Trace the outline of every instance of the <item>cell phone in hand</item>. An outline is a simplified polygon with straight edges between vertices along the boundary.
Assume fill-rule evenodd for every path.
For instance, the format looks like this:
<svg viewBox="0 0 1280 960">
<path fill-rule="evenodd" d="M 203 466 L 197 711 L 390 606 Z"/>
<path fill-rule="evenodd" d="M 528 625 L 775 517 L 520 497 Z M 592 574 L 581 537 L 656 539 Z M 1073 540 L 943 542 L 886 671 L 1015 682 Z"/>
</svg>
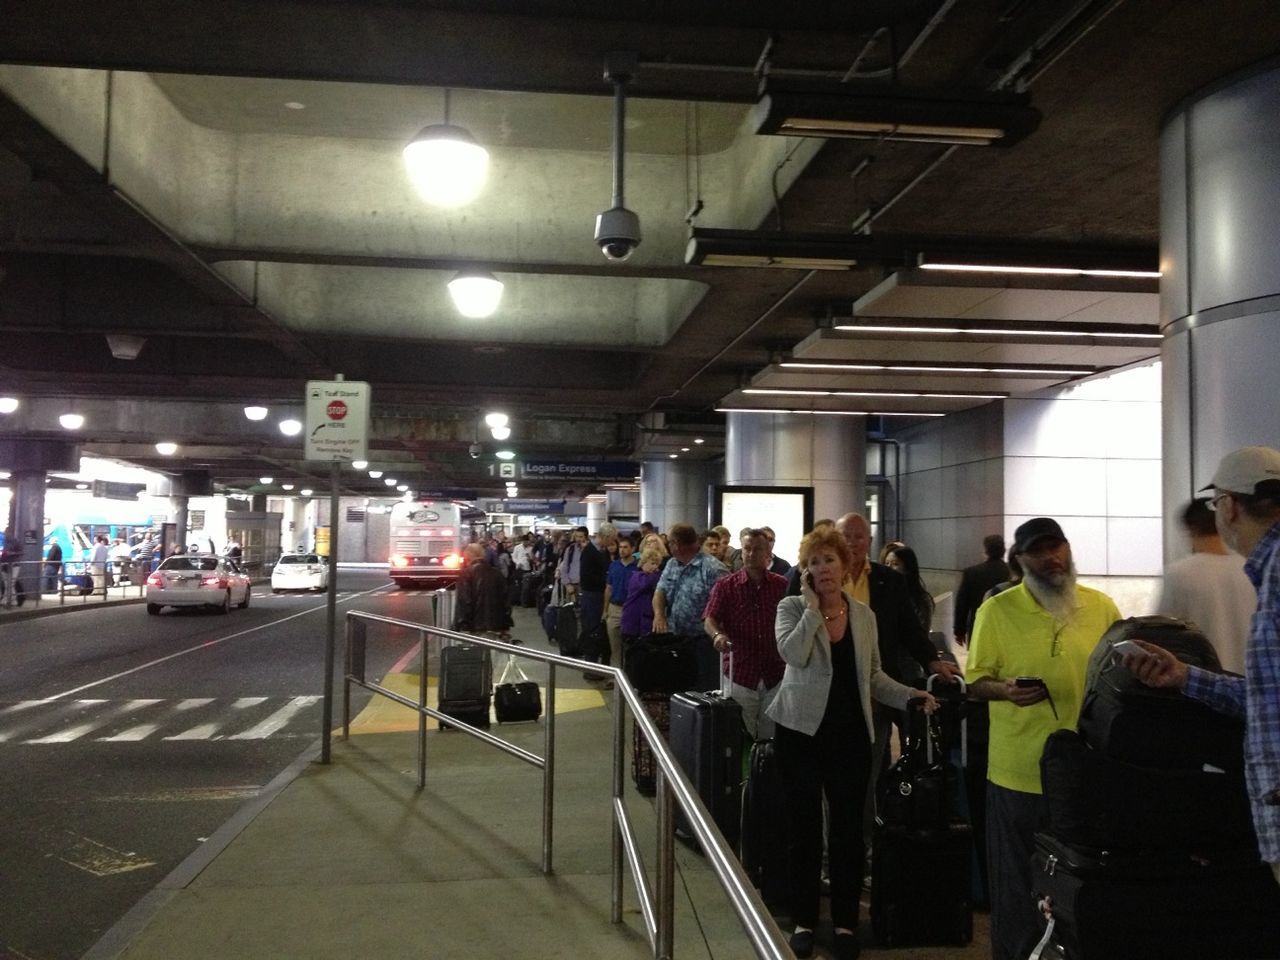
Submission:
<svg viewBox="0 0 1280 960">
<path fill-rule="evenodd" d="M 1113 645 L 1112 650 L 1121 655 L 1132 655 L 1142 657 L 1150 656 L 1151 654 L 1132 639 L 1125 639 Z"/>
<path fill-rule="evenodd" d="M 1015 686 L 1021 688 L 1027 688 L 1044 687 L 1045 683 L 1042 677 L 1034 676 L 1020 676 L 1015 679 Z"/>
</svg>

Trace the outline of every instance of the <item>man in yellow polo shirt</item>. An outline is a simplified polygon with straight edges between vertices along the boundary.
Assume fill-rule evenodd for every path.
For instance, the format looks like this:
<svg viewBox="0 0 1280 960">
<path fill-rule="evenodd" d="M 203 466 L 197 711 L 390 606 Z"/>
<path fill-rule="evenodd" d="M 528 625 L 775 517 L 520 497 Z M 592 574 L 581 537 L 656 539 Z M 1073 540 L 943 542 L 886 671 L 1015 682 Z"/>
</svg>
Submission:
<svg viewBox="0 0 1280 960">
<path fill-rule="evenodd" d="M 991 702 L 987 808 L 987 857 L 991 888 L 992 960 L 1023 960 L 1034 948 L 1041 929 L 1032 890 L 1031 860 L 1035 833 L 1045 817 L 1039 765 L 1044 743 L 1051 732 L 1076 726 L 1083 696 L 1088 658 L 1103 634 L 1120 615 L 1113 601 L 1102 592 L 1078 585 L 1070 545 L 1056 520 L 1036 517 L 1016 529 L 1013 549 L 1025 573 L 1022 582 L 984 602 L 977 613 L 967 664 L 971 696 Z"/>
</svg>

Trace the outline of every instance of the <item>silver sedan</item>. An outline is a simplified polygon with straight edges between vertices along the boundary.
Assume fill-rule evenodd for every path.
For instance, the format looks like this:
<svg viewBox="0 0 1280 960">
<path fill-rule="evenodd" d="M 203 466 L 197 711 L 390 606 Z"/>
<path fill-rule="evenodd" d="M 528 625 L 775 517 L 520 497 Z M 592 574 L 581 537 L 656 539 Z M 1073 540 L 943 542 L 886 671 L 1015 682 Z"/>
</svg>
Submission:
<svg viewBox="0 0 1280 960">
<path fill-rule="evenodd" d="M 184 607 L 199 606 L 213 608 L 224 614 L 228 613 L 233 603 L 240 608 L 247 608 L 250 602 L 251 580 L 233 560 L 211 556 L 186 555 L 167 558 L 147 579 L 147 612 L 155 616 L 165 606 Z"/>
</svg>

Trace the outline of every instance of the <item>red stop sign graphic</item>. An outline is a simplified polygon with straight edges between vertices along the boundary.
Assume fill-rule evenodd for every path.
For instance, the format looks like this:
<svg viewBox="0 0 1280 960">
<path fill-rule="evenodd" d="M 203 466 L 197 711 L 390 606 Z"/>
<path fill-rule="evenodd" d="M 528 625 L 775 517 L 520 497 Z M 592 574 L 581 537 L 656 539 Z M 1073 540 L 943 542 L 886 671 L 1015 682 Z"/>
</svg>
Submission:
<svg viewBox="0 0 1280 960">
<path fill-rule="evenodd" d="M 347 404 L 341 400 L 333 400 L 327 404 L 326 412 L 329 419 L 334 420 L 341 420 L 345 418 L 348 412 Z"/>
</svg>

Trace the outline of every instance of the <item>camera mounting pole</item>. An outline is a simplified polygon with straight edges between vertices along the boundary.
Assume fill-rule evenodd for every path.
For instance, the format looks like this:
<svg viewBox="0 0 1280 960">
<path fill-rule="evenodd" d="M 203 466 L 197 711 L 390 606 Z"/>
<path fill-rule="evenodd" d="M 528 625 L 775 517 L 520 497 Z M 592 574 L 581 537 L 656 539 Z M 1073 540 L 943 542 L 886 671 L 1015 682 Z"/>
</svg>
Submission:
<svg viewBox="0 0 1280 960">
<path fill-rule="evenodd" d="M 638 68 L 638 54 L 634 52 L 612 52 L 606 55 L 603 78 L 614 86 L 612 207 L 597 217 L 595 239 L 608 259 L 617 261 L 626 260 L 640 242 L 640 223 L 637 215 L 625 207 L 624 189 L 625 135 L 625 89 Z"/>
</svg>

